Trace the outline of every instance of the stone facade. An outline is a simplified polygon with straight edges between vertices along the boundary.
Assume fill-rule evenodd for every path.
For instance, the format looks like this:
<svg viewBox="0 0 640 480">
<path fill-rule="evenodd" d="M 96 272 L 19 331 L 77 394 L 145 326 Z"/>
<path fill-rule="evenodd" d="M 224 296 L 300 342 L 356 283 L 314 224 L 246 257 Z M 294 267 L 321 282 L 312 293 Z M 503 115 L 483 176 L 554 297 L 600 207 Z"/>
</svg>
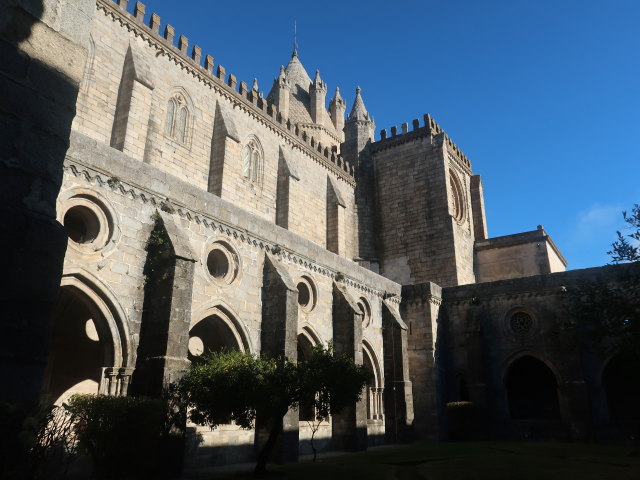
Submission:
<svg viewBox="0 0 640 480">
<path fill-rule="evenodd" d="M 445 403 L 457 400 L 473 400 L 488 431 L 498 436 L 583 438 L 607 420 L 606 398 L 596 395 L 604 359 L 586 369 L 577 354 L 564 352 L 550 336 L 562 310 L 562 287 L 592 275 L 614 278 L 613 270 L 601 269 L 585 273 L 563 272 L 566 262 L 544 230 L 488 239 L 482 182 L 465 155 L 429 115 L 374 137 L 374 124 L 358 87 L 349 115 L 338 88 L 326 109 L 328 87 L 317 70 L 312 81 L 295 49 L 287 66 L 281 67 L 268 94 L 236 78 L 167 24 L 161 29 L 158 15 L 146 15 L 144 4 L 95 0 L 84 37 L 74 40 L 87 53 L 83 73 L 76 71 L 77 101 L 71 132 L 60 133 L 69 147 L 50 196 L 60 191 L 49 222 L 52 229 L 63 225 L 69 237 L 60 283 L 54 261 L 46 276 L 53 287 L 43 293 L 49 304 L 59 283 L 61 293 L 55 309 L 42 399 L 58 403 L 75 392 L 158 395 L 165 385 L 178 378 L 191 362 L 208 350 L 226 348 L 302 360 L 314 344 L 330 342 L 371 371 L 373 377 L 362 400 L 321 426 L 316 438 L 322 448 L 358 450 L 386 441 L 447 438 Z M 262 431 L 244 431 L 230 424 L 213 431 L 190 424 L 185 453 L 189 467 L 250 460 L 262 438 Z M 512 368 L 522 357 L 523 372 L 538 371 L 528 358 L 541 362 L 551 373 L 547 417 L 531 419 L 515 394 Z M 277 450 L 278 460 L 292 461 L 308 450 L 309 433 L 304 412 L 290 412 L 284 419 L 284 438 Z M 45 340 L 49 330 L 43 325 L 37 329 Z"/>
</svg>

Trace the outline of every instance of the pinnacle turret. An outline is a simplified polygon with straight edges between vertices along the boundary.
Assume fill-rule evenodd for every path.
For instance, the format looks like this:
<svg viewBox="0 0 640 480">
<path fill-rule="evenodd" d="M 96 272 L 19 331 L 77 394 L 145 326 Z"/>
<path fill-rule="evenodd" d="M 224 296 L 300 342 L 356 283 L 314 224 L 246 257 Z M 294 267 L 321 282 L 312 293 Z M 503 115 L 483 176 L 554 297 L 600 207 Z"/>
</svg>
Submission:
<svg viewBox="0 0 640 480">
<path fill-rule="evenodd" d="M 315 76 L 314 80 L 312 84 L 312 90 L 317 90 L 321 89 L 325 91 L 326 93 L 326 85 L 322 80 L 320 76 L 319 70 L 316 70 Z"/>
<path fill-rule="evenodd" d="M 348 117 L 347 122 L 356 121 L 372 121 L 372 119 L 367 111 L 362 98 L 361 93 L 361 88 L 358 86 L 356 89 L 356 96 L 350 113 Z"/>
<path fill-rule="evenodd" d="M 325 101 L 327 89 L 326 85 L 322 80 L 318 69 L 316 71 L 314 80 L 309 89 L 311 104 L 311 117 L 314 123 L 321 125 L 325 123 L 326 112 Z"/>
<path fill-rule="evenodd" d="M 333 99 L 330 100 L 329 108 L 331 119 L 334 126 L 338 132 L 342 132 L 344 125 L 344 117 L 346 110 L 346 104 L 345 100 L 341 97 L 340 92 L 337 86 Z"/>
</svg>

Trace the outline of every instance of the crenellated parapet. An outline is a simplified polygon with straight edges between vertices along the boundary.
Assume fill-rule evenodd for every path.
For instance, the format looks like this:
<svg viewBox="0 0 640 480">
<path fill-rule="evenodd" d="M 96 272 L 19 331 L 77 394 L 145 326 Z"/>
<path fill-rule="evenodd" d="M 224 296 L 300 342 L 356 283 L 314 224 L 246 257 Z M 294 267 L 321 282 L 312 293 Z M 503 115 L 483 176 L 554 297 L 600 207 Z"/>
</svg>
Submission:
<svg viewBox="0 0 640 480">
<path fill-rule="evenodd" d="M 434 141 L 446 144 L 447 150 L 452 160 L 462 167 L 466 171 L 471 172 L 471 165 L 470 161 L 438 124 L 428 113 L 423 116 L 423 123 L 421 126 L 419 119 L 414 119 L 411 123 L 411 131 L 407 122 L 403 123 L 399 133 L 397 126 L 393 126 L 388 130 L 383 128 L 380 132 L 380 140 L 372 144 L 373 152 L 391 148 L 396 145 L 414 140 L 421 137 L 425 137 L 429 136 L 434 137 Z"/>
<path fill-rule="evenodd" d="M 355 185 L 355 167 L 330 146 L 323 144 L 302 130 L 299 125 L 280 112 L 277 105 L 268 101 L 257 88 L 248 88 L 247 83 L 238 80 L 236 76 L 230 73 L 221 65 L 215 66 L 213 55 L 203 55 L 200 46 L 194 45 L 190 48 L 188 38 L 183 35 L 179 35 L 176 42 L 175 28 L 168 24 L 161 30 L 161 18 L 155 12 L 151 14 L 145 24 L 146 7 L 142 2 L 136 2 L 132 14 L 128 10 L 128 0 L 96 0 L 97 8 L 134 34 L 144 39 L 149 45 L 157 50 L 156 56 L 167 56 L 180 68 L 214 90 L 218 94 L 233 102 L 237 106 L 287 139 L 292 146 L 302 151 L 350 184 Z M 253 85 L 258 85 L 254 80 Z"/>
</svg>

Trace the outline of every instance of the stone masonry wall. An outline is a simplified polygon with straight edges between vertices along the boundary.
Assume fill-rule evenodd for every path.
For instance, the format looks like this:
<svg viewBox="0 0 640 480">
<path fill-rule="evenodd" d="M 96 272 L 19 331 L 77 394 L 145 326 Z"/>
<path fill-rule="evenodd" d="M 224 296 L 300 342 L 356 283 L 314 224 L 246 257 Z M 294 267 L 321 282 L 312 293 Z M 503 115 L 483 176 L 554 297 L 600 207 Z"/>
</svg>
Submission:
<svg viewBox="0 0 640 480">
<path fill-rule="evenodd" d="M 430 135 L 426 126 L 399 137 L 393 137 L 373 144 L 378 215 L 378 232 L 380 259 L 380 270 L 382 274 L 402 284 L 432 282 L 445 286 L 473 282 L 473 243 L 472 218 L 470 198 L 470 167 L 461 168 L 450 153 L 450 148 L 443 133 L 434 136 Z M 450 171 L 455 171 L 460 184 L 459 200 L 463 213 L 460 219 L 454 218 Z"/>
<path fill-rule="evenodd" d="M 64 185 L 58 200 L 58 217 L 63 222 L 69 207 L 87 202 L 97 205 L 106 213 L 102 227 L 110 230 L 106 243 L 80 244 L 70 240 L 63 275 L 76 277 L 88 284 L 113 306 L 127 354 L 115 361 L 117 367 L 135 366 L 143 302 L 145 246 L 153 224 L 153 214 L 158 210 L 171 211 L 169 215 L 188 243 L 195 259 L 191 307 L 191 326 L 220 309 L 233 320 L 243 349 L 256 353 L 260 352 L 262 303 L 261 296 L 265 253 L 271 251 L 296 284 L 303 275 L 313 283 L 315 298 L 312 308 L 298 310 L 298 332 L 304 331 L 317 341 L 326 342 L 332 339 L 332 287 L 337 274 L 343 275 L 346 288 L 354 299 L 364 299 L 371 306 L 372 320 L 363 330 L 363 338 L 369 345 L 379 363 L 384 357 L 382 350 L 382 300 L 385 295 L 400 296 L 400 286 L 320 247 L 312 242 L 170 175 L 156 167 L 136 160 L 110 147 L 78 133 L 74 133 L 65 165 Z M 228 426 L 217 433 L 197 431 L 206 441 L 202 449 L 189 450 L 191 464 L 242 460 L 233 455 L 249 455 L 253 451 L 245 447 L 212 461 L 210 456 L 221 455 L 219 449 L 212 452 L 211 447 L 228 442 L 246 445 L 253 436 Z M 207 258 L 214 242 L 222 242 L 231 250 L 237 266 L 232 280 L 227 282 L 213 277 L 207 268 Z"/>
<path fill-rule="evenodd" d="M 446 362 L 447 374 L 446 402 L 460 400 L 458 388 L 462 379 L 467 384 L 469 397 L 482 414 L 483 426 L 497 438 L 548 438 L 585 440 L 607 420 L 606 404 L 601 377 L 608 356 L 596 356 L 573 346 L 562 332 L 562 324 L 567 318 L 566 292 L 568 288 L 588 282 L 615 282 L 620 274 L 638 272 L 638 265 L 620 265 L 562 272 L 443 289 L 443 311 L 440 321 L 447 324 Z M 512 421 L 509 416 L 505 378 L 510 364 L 524 355 L 530 355 L 546 364 L 557 379 L 561 420 L 555 424 L 548 422 L 531 430 L 529 425 Z M 514 329 L 510 322 L 513 313 L 524 312 L 533 319 L 529 328 Z"/>
<path fill-rule="evenodd" d="M 280 147 L 285 148 L 301 179 L 290 186 L 290 229 L 321 246 L 326 243 L 326 175 L 333 175 L 346 203 L 346 246 L 344 257 L 355 257 L 354 226 L 354 180 L 347 173 L 318 159 L 323 153 L 309 154 L 311 147 L 281 127 L 276 128 L 272 121 L 265 120 L 258 106 L 226 91 L 227 87 L 214 76 L 210 80 L 217 88 L 204 84 L 200 79 L 181 68 L 175 57 L 180 50 L 166 45 L 159 36 L 154 37 L 145 27 L 123 21 L 131 18 L 110 1 L 101 0 L 90 30 L 93 49 L 78 103 L 78 114 L 74 122 L 74 129 L 102 143 L 110 145 L 123 70 L 129 47 L 134 53 L 135 72 L 145 71 L 145 77 L 152 86 L 149 123 L 134 123 L 132 136 L 145 139 L 137 151 L 145 152 L 136 158 L 204 190 L 208 189 L 216 107 L 219 103 L 226 115 L 225 121 L 233 124 L 240 142 L 229 154 L 231 158 L 225 159 L 224 179 L 221 197 L 275 223 L 278 162 Z M 170 98 L 176 94 L 181 96 L 189 110 L 185 139 L 182 143 L 167 133 L 167 108 Z M 263 163 L 257 183 L 243 177 L 242 148 L 252 138 L 257 139 L 263 152 Z"/>
</svg>

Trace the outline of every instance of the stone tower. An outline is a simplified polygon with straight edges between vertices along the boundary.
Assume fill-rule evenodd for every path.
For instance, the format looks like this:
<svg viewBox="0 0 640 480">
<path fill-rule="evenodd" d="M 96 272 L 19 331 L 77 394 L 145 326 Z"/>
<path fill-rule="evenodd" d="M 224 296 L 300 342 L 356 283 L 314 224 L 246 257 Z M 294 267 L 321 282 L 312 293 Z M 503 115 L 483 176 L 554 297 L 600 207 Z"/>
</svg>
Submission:
<svg viewBox="0 0 640 480">
<path fill-rule="evenodd" d="M 412 132 L 404 122 L 400 133 L 392 126 L 390 138 L 383 129 L 381 140 L 371 145 L 371 154 L 375 172 L 378 213 L 380 268 L 382 274 L 404 285 L 432 282 L 442 286 L 452 286 L 475 282 L 473 262 L 475 231 L 484 231 L 484 215 L 483 204 L 477 196 L 481 194 L 481 188 L 471 188 L 480 185 L 478 177 L 474 181 L 469 160 L 429 116 L 425 114 L 425 125 L 420 128 L 418 120 L 414 120 Z"/>
</svg>

